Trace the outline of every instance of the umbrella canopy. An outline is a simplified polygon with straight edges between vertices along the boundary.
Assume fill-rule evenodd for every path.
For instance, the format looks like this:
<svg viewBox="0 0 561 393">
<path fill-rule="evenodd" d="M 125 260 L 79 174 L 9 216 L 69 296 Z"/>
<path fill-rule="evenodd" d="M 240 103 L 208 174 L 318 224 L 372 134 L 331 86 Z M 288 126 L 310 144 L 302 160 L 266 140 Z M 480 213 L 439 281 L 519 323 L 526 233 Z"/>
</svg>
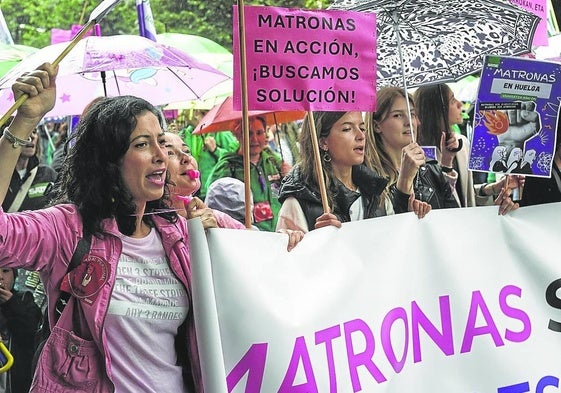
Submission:
<svg viewBox="0 0 561 393">
<path fill-rule="evenodd" d="M 216 105 L 221 103 L 227 97 L 233 95 L 233 82 L 231 79 L 220 83 L 206 92 L 200 99 L 175 102 L 169 104 L 163 109 L 175 110 L 194 109 L 209 110 Z"/>
<path fill-rule="evenodd" d="M 157 43 L 141 36 L 130 35 L 103 36 L 92 36 L 82 39 L 70 53 L 60 62 L 57 80 L 57 97 L 55 108 L 45 116 L 52 117 L 80 114 L 93 99 L 102 96 L 132 95 L 143 98 L 155 105 L 164 105 L 170 102 L 200 98 L 208 89 L 230 78 L 209 65 L 202 63 L 180 50 Z M 30 71 L 46 61 L 53 61 L 66 47 L 68 43 L 60 43 L 43 48 L 29 56 L 7 73 L 0 81 L 0 111 L 7 111 L 14 103 L 11 85 L 22 73 Z"/>
<path fill-rule="evenodd" d="M 0 77 L 4 75 L 12 68 L 16 65 L 22 60 L 38 50 L 39 49 L 30 46 L 14 44 L 12 45 L 8 44 L 0 43 Z"/>
<path fill-rule="evenodd" d="M 530 52 L 533 36 L 540 18 L 533 14 L 504 0 L 337 0 L 328 8 L 333 9 L 373 12 L 377 13 L 377 86 L 390 85 L 412 87 L 430 83 L 455 81 L 482 69 L 484 55 L 510 56 Z"/>
<path fill-rule="evenodd" d="M 242 116 L 242 111 L 233 111 L 233 100 L 231 95 L 223 101 L 212 108 L 200 121 L 192 134 L 200 134 L 214 132 L 225 131 L 229 130 L 232 131 L 241 120 Z M 269 125 L 285 123 L 298 120 L 303 119 L 306 113 L 305 111 L 249 111 L 249 117 L 259 116 L 264 117 L 267 124 Z"/>
<path fill-rule="evenodd" d="M 157 35 L 157 42 L 180 49 L 202 62 L 209 64 L 231 77 L 233 74 L 233 55 L 229 50 L 214 41 L 207 38 L 195 35 L 176 33 L 163 33 Z M 233 82 L 231 79 L 221 83 L 210 90 L 202 97 L 196 100 L 186 100 L 169 104 L 165 109 L 199 109 L 208 110 L 225 99 L 225 98 L 233 93 Z"/>
<path fill-rule="evenodd" d="M 209 64 L 218 69 L 227 75 L 232 77 L 233 71 L 233 57 L 232 53 L 218 43 L 207 38 L 195 35 L 176 33 L 165 33 L 157 35 L 157 42 L 177 48 L 192 56 L 199 61 Z"/>
</svg>

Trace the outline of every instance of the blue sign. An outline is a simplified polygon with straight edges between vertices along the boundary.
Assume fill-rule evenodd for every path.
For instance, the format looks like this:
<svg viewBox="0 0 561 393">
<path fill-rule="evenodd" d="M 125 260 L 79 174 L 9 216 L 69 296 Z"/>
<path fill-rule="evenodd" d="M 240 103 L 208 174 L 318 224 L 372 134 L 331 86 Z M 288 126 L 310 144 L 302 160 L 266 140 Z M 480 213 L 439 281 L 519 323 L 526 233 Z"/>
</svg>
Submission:
<svg viewBox="0 0 561 393">
<path fill-rule="evenodd" d="M 518 57 L 509 57 L 487 56 L 483 67 L 479 90 L 474 113 L 474 123 L 469 165 L 470 170 L 499 173 L 514 173 L 540 177 L 551 177 L 551 171 L 556 144 L 557 130 L 560 114 L 561 92 L 561 64 L 557 63 Z"/>
</svg>

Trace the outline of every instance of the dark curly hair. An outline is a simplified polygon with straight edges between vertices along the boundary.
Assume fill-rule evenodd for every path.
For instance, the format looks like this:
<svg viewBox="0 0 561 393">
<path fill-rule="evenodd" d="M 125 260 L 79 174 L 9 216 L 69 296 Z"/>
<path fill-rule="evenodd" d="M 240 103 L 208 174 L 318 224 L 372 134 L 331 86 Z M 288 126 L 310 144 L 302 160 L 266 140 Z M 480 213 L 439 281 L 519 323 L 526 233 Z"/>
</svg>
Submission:
<svg viewBox="0 0 561 393">
<path fill-rule="evenodd" d="M 115 217 L 120 231 L 127 236 L 134 232 L 136 219 L 135 214 L 136 209 L 131 192 L 126 187 L 121 174 L 120 165 L 122 159 L 129 147 L 129 138 L 137 123 L 137 116 L 146 111 L 154 114 L 158 119 L 163 130 L 164 122 L 162 112 L 145 100 L 130 95 L 98 99 L 85 110 L 76 128 L 67 142 L 71 146 L 56 184 L 51 205 L 62 203 L 74 203 L 83 219 L 84 232 L 98 236 L 102 236 L 101 220 Z M 177 213 L 164 210 L 169 209 L 169 180 L 167 176 L 163 197 L 147 203 L 145 212 L 150 213 L 161 209 L 165 211 L 159 214 L 174 223 L 177 219 Z M 142 220 L 152 227 L 151 215 L 145 215 Z"/>
</svg>

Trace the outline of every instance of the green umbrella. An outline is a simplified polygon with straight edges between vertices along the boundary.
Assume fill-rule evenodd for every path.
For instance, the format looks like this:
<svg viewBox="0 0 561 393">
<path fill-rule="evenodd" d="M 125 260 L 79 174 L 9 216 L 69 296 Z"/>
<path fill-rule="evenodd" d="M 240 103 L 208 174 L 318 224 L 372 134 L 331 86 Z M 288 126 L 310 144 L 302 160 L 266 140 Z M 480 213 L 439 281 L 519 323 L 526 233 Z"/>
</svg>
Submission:
<svg viewBox="0 0 561 393">
<path fill-rule="evenodd" d="M 479 86 L 479 82 L 480 78 L 478 76 L 470 75 L 455 82 L 447 83 L 454 93 L 456 99 L 465 102 L 473 103 L 477 97 L 478 90 Z"/>
<path fill-rule="evenodd" d="M 198 60 L 207 63 L 223 72 L 225 74 L 231 77 L 233 73 L 233 56 L 231 52 L 219 44 L 207 38 L 201 36 L 178 33 L 163 33 L 157 35 L 157 41 L 162 44 L 178 48 Z"/>
<path fill-rule="evenodd" d="M 17 64 L 23 59 L 29 55 L 37 51 L 38 49 L 30 46 L 14 44 L 12 45 L 8 44 L 0 43 L 0 78 L 5 74 L 13 67 Z"/>
<path fill-rule="evenodd" d="M 232 77 L 233 73 L 233 57 L 232 53 L 222 46 L 214 41 L 201 36 L 178 33 L 163 33 L 157 35 L 157 42 L 180 49 L 198 60 L 206 63 L 218 69 L 228 76 Z M 205 93 L 201 99 L 170 103 L 165 109 L 209 109 L 233 93 L 233 84 L 231 78 L 219 84 Z"/>
</svg>

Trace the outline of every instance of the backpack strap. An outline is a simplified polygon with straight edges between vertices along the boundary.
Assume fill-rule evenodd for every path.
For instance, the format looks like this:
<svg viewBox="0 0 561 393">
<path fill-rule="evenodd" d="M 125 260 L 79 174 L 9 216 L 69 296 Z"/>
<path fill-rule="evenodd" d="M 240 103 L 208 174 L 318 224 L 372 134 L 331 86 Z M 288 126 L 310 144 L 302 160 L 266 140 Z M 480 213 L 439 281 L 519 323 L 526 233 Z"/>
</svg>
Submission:
<svg viewBox="0 0 561 393">
<path fill-rule="evenodd" d="M 82 238 L 79 241 L 70 262 L 67 271 L 67 273 L 75 269 L 81 262 L 84 255 L 89 252 L 91 245 L 91 234 L 84 234 Z"/>
<path fill-rule="evenodd" d="M 91 235 L 85 233 L 79 241 L 73 254 L 70 262 L 67 269 L 67 274 L 79 266 L 85 254 L 89 252 L 91 245 Z M 71 296 L 72 295 L 66 292 L 62 292 L 57 300 L 55 304 L 55 311 L 56 313 L 54 322 L 56 323 Z"/>
</svg>

